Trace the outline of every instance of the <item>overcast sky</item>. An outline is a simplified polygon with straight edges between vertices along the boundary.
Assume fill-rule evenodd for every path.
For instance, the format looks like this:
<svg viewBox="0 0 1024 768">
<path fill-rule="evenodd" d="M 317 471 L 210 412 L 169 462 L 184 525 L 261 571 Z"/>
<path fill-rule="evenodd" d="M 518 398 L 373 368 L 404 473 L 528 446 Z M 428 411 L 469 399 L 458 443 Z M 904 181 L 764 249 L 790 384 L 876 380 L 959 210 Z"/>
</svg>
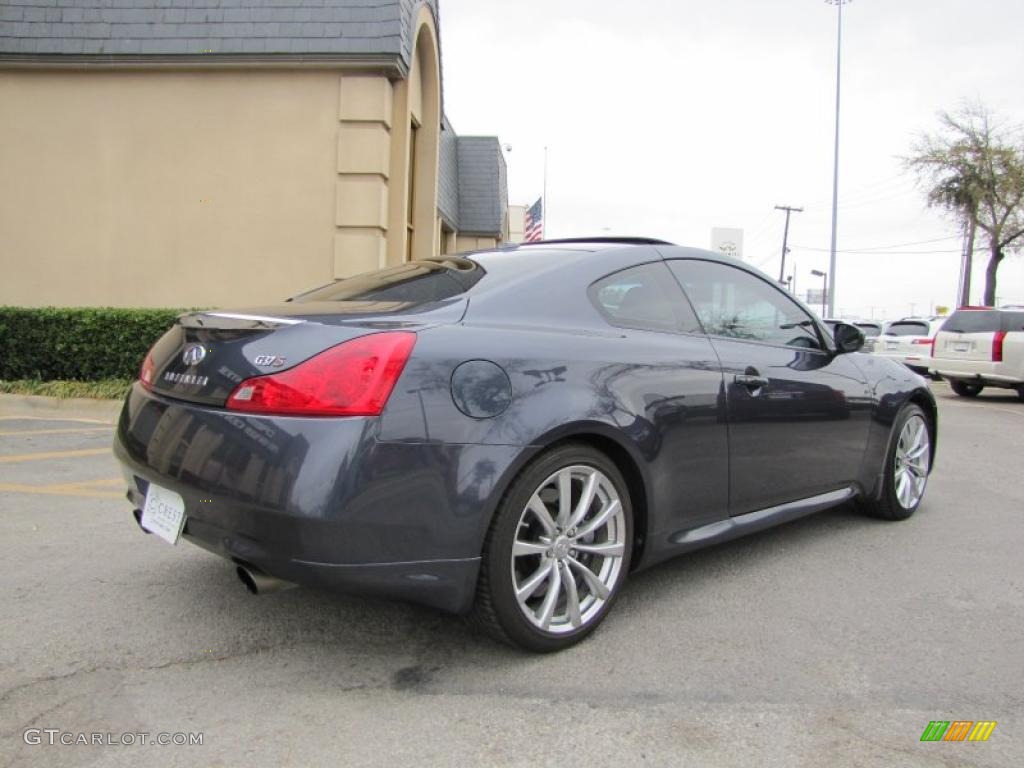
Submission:
<svg viewBox="0 0 1024 768">
<path fill-rule="evenodd" d="M 777 277 L 784 215 L 773 207 L 783 203 L 806 208 L 791 219 L 789 264 L 795 264 L 798 293 L 821 283 L 809 270 L 827 270 L 830 230 L 835 83 L 836 8 L 818 0 L 440 0 L 445 109 L 459 134 L 496 134 L 509 146 L 510 203 L 533 203 L 542 190 L 544 146 L 548 147 L 548 236 L 638 234 L 662 237 L 680 244 L 709 247 L 712 226 L 743 227 L 746 259 Z M 960 241 L 955 223 L 923 205 L 924 197 L 898 161 L 921 130 L 934 128 L 938 110 L 957 108 L 966 99 L 980 99 L 1011 123 L 1024 123 L 1024 3 L 1012 0 L 855 0 L 843 9 L 843 63 L 838 250 L 872 252 L 839 254 L 836 308 L 846 314 L 892 318 L 955 302 Z M 1024 303 L 1024 255 L 1002 262 L 998 295 L 1001 302 Z M 986 253 L 977 254 L 972 300 L 980 304 Z"/>
</svg>

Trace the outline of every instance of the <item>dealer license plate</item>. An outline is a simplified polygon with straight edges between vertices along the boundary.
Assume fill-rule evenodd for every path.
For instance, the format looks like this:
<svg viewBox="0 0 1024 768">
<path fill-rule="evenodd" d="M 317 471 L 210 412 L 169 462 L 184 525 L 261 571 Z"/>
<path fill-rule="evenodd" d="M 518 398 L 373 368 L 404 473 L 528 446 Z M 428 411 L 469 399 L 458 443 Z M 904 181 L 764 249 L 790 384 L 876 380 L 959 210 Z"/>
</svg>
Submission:
<svg viewBox="0 0 1024 768">
<path fill-rule="evenodd" d="M 143 527 L 173 545 L 177 543 L 182 531 L 185 520 L 185 505 L 181 496 L 173 491 L 150 483 L 147 493 L 142 513 L 141 523 Z"/>
</svg>

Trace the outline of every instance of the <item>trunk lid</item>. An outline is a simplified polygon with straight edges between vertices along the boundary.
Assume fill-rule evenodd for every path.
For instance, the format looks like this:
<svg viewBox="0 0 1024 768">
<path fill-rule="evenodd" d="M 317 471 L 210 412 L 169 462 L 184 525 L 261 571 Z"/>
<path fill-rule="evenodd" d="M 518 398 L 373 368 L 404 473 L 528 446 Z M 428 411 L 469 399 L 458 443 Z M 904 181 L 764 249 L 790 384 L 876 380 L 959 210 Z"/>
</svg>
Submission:
<svg viewBox="0 0 1024 768">
<path fill-rule="evenodd" d="M 884 334 L 880 334 L 878 350 L 893 355 L 901 355 L 905 356 L 920 355 L 926 356 L 931 353 L 928 344 L 930 340 L 930 327 L 928 322 L 916 320 L 912 321 L 898 321 L 891 324 Z"/>
<path fill-rule="evenodd" d="M 996 333 L 1001 329 L 1001 319 L 999 311 L 992 309 L 960 309 L 953 313 L 943 325 L 936 338 L 934 355 L 938 358 L 975 361 L 987 361 L 991 359 L 992 343 Z"/>
<path fill-rule="evenodd" d="M 150 356 L 154 367 L 153 390 L 168 397 L 206 405 L 223 406 L 234 389 L 247 378 L 285 370 L 299 364 L 330 347 L 367 334 L 388 330 L 418 331 L 432 326 L 460 322 L 468 303 L 464 297 L 418 305 L 396 302 L 350 301 L 294 302 L 249 309 L 193 312 L 180 316 L 174 326 L 151 348 Z"/>
</svg>

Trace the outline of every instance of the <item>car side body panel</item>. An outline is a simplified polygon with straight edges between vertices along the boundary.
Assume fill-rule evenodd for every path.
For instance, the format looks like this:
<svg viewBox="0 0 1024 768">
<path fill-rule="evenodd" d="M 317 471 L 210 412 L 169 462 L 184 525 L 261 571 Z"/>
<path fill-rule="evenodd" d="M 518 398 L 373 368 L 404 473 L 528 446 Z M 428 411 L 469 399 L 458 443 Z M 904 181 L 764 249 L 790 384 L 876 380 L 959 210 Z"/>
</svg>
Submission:
<svg viewBox="0 0 1024 768">
<path fill-rule="evenodd" d="M 403 374 L 381 419 L 381 441 L 516 446 L 529 458 L 538 449 L 574 436 L 611 435 L 638 463 L 647 482 L 647 496 L 653 511 L 648 538 L 654 550 L 660 537 L 728 515 L 728 449 L 721 375 L 716 355 L 707 338 L 693 335 L 638 331 L 604 330 L 557 332 L 525 327 L 501 332 L 500 358 L 512 389 L 509 408 L 491 419 L 473 419 L 460 412 L 453 401 L 451 373 L 463 358 L 475 359 L 495 352 L 494 330 L 470 326 L 441 327 L 422 333 L 417 346 L 417 359 Z M 479 467 L 475 472 L 501 478 L 506 467 Z M 487 513 L 480 519 L 480 543 L 490 519 Z M 484 390 L 478 398 L 484 401 L 493 394 Z"/>
<path fill-rule="evenodd" d="M 921 406 L 930 419 L 932 425 L 931 448 L 933 466 L 938 442 L 938 418 L 936 401 L 926 379 L 894 360 L 876 355 L 856 355 L 848 356 L 863 372 L 870 388 L 871 414 L 867 443 L 859 475 L 859 483 L 863 494 L 875 498 L 882 492 L 882 474 L 892 433 L 892 427 L 899 412 L 907 403 L 912 401 Z"/>
<path fill-rule="evenodd" d="M 461 613 L 472 603 L 484 538 L 498 504 L 520 470 L 549 446 L 568 439 L 609 440 L 628 458 L 644 493 L 645 541 L 632 566 L 641 568 L 688 549 L 817 509 L 823 503 L 800 504 L 798 498 L 775 499 L 778 513 L 740 520 L 720 536 L 713 526 L 730 520 L 729 395 L 713 340 L 701 334 L 632 330 L 610 326 L 587 299 L 587 285 L 617 270 L 662 259 L 653 246 L 587 248 L 568 246 L 480 254 L 488 273 L 504 277 L 496 288 L 482 280 L 447 322 L 419 326 L 414 350 L 379 418 L 310 418 L 239 414 L 210 403 L 188 402 L 135 385 L 126 401 L 116 433 L 115 452 L 130 476 L 129 499 L 140 509 L 150 482 L 180 493 L 187 507 L 184 537 L 224 557 L 286 580 L 406 599 Z M 825 485 L 865 493 L 874 490 L 895 412 L 912 396 L 935 405 L 922 381 L 897 363 L 856 354 L 836 358 L 832 351 L 815 353 L 866 389 L 860 400 L 847 396 L 841 421 L 831 398 L 820 423 L 843 427 L 843 471 Z M 778 457 L 755 457 L 744 472 L 774 472 Z M 273 354 L 297 360 L 282 334 Z M 717 259 L 706 251 L 672 250 Z"/>
</svg>

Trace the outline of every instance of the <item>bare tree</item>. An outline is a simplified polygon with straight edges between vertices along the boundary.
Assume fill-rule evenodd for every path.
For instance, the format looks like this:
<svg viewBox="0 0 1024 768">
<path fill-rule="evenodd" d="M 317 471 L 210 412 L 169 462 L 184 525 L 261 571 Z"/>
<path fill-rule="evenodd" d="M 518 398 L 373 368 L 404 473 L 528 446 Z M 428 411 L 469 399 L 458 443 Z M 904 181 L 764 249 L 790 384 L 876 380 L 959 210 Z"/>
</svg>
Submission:
<svg viewBox="0 0 1024 768">
<path fill-rule="evenodd" d="M 940 129 L 937 133 L 924 133 L 912 148 L 912 155 L 904 159 L 905 165 L 916 173 L 919 183 L 926 187 L 928 204 L 950 212 L 964 227 L 966 262 L 964 292 L 960 299 L 961 303 L 969 303 L 971 257 L 976 233 L 980 230 L 986 240 L 989 253 L 983 304 L 995 305 L 998 267 L 1008 252 L 1024 246 L 1024 138 L 1019 128 L 1007 130 L 998 125 L 991 112 L 981 103 L 965 106 L 955 114 L 944 112 L 939 113 Z"/>
</svg>

